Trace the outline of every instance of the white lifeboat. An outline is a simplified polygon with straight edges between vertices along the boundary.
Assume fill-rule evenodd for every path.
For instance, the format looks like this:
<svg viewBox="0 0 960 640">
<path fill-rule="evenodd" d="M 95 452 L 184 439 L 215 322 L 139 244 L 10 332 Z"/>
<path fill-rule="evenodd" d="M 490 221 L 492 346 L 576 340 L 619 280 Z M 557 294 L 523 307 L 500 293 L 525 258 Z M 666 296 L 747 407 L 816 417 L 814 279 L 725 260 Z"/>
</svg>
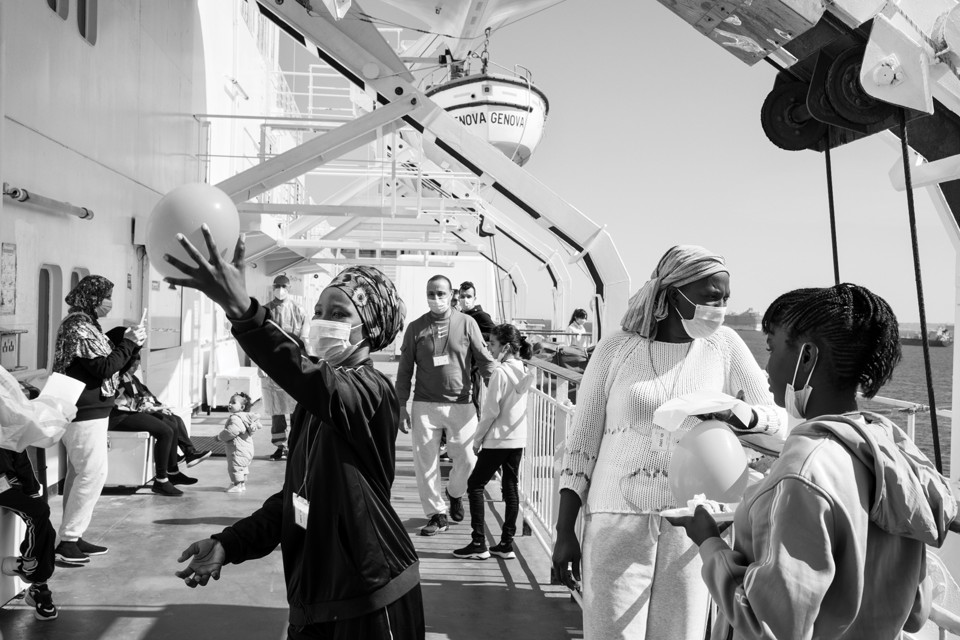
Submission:
<svg viewBox="0 0 960 640">
<path fill-rule="evenodd" d="M 525 78 L 491 74 L 487 73 L 465 76 L 428 89 L 426 93 L 435 102 L 459 120 L 470 132 L 493 145 L 519 165 L 525 165 L 542 138 L 549 106 L 546 95 Z"/>
</svg>

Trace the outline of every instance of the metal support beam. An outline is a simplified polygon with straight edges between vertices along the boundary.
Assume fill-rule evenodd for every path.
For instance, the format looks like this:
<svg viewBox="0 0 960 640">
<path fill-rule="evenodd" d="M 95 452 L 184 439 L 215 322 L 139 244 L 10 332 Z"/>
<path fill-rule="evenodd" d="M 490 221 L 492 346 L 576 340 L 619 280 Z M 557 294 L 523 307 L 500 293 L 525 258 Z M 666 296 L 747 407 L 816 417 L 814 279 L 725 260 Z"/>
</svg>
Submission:
<svg viewBox="0 0 960 640">
<path fill-rule="evenodd" d="M 356 217 L 348 220 L 342 223 L 330 232 L 323 236 L 321 240 L 328 241 L 339 240 L 343 238 L 362 223 L 365 222 L 363 218 Z"/>
<path fill-rule="evenodd" d="M 318 251 L 324 249 L 341 249 L 368 250 L 379 249 L 405 251 L 432 251 L 455 252 L 475 252 L 480 251 L 482 247 L 465 243 L 419 242 L 354 241 L 346 240 L 306 239 L 280 239 L 277 243 L 277 247 L 284 247 L 292 249 L 309 249 Z"/>
<path fill-rule="evenodd" d="M 398 127 L 397 121 L 417 109 L 420 99 L 414 95 L 390 103 L 337 128 L 225 180 L 216 186 L 222 190 L 236 203 L 244 202 L 301 175 L 333 158 L 360 147 L 376 139 L 378 130 L 383 129 L 393 130 Z"/>
<path fill-rule="evenodd" d="M 441 156 L 451 158 L 493 186 L 497 193 L 493 203 L 530 217 L 576 252 L 583 251 L 583 244 L 598 232 L 599 226 L 551 191 L 493 146 L 468 132 L 459 121 L 441 109 L 405 78 L 393 74 L 386 63 L 323 17 L 310 16 L 300 3 L 286 2 L 280 5 L 267 5 L 266 0 L 258 1 L 317 46 L 323 57 L 359 87 L 376 89 L 380 103 L 417 96 L 429 109 L 419 109 L 404 119 L 425 134 L 424 150 L 431 158 L 441 162 Z M 605 297 L 607 314 L 599 319 L 605 329 L 614 330 L 626 309 L 630 291 L 630 277 L 609 233 L 601 229 L 594 248 L 583 260 L 598 293 Z"/>
</svg>

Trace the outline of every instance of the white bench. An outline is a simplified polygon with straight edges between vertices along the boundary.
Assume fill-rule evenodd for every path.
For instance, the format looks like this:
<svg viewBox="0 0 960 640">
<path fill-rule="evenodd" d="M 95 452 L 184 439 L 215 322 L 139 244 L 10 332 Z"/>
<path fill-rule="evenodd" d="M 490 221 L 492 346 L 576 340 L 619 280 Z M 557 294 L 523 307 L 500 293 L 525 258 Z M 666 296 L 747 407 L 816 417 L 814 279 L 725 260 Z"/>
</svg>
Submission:
<svg viewBox="0 0 960 640">
<path fill-rule="evenodd" d="M 232 395 L 239 392 L 246 393 L 254 402 L 262 396 L 261 381 L 257 367 L 244 367 L 239 364 L 238 348 L 234 340 L 219 342 L 214 349 L 213 367 L 211 373 L 206 375 L 207 385 L 207 395 L 208 415 L 212 408 L 226 405 Z"/>
<path fill-rule="evenodd" d="M 22 519 L 7 509 L 0 508 L 0 558 L 8 556 L 19 556 L 19 546 L 25 534 L 25 525 Z M 19 594 L 22 590 L 26 588 L 26 584 L 16 577 L 6 576 L 0 573 L 0 606 L 4 605 Z"/>
<path fill-rule="evenodd" d="M 134 432 L 108 431 L 108 475 L 105 483 L 105 487 L 137 487 L 145 485 L 152 480 L 155 475 L 154 466 L 154 451 L 155 439 L 147 432 Z"/>
</svg>

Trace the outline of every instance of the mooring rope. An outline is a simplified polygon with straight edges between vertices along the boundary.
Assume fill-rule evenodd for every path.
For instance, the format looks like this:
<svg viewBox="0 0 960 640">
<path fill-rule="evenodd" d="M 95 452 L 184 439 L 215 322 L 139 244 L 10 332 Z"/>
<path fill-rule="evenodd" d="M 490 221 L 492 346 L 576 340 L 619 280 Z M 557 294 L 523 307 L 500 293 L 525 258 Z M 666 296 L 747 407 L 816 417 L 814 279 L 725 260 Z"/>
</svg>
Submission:
<svg viewBox="0 0 960 640">
<path fill-rule="evenodd" d="M 901 144 L 903 160 L 909 219 L 920 320 L 920 328 L 924 359 L 925 374 L 927 387 L 936 468 L 941 474 L 943 471 L 935 395 L 933 383 L 922 281 L 918 239 L 908 139 L 906 113 L 901 107 L 900 112 Z"/>
<path fill-rule="evenodd" d="M 826 168 L 827 190 L 829 209 L 829 214 L 832 246 L 835 286 L 840 284 L 838 257 L 838 246 L 836 224 L 832 169 L 831 152 L 829 140 L 829 128 L 828 126 L 826 151 L 824 152 Z"/>
</svg>

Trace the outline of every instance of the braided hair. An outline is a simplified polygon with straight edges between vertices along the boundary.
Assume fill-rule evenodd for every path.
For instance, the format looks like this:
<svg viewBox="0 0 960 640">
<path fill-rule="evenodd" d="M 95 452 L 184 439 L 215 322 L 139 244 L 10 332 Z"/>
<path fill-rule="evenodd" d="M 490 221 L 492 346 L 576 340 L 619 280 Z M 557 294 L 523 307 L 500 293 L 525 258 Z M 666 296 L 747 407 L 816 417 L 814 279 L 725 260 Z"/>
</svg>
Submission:
<svg viewBox="0 0 960 640">
<path fill-rule="evenodd" d="M 762 322 L 763 333 L 769 334 L 776 328 L 785 331 L 787 344 L 794 346 L 799 338 L 809 338 L 821 348 L 826 347 L 830 354 L 832 369 L 836 382 L 845 387 L 858 385 L 866 398 L 872 398 L 892 376 L 894 369 L 901 359 L 901 349 L 897 319 L 888 303 L 880 297 L 865 288 L 854 284 L 845 283 L 826 288 L 807 288 L 795 290 L 782 295 L 773 302 L 765 312 Z"/>
<path fill-rule="evenodd" d="M 500 344 L 504 346 L 510 346 L 512 352 L 522 359 L 527 360 L 532 356 L 532 348 L 525 336 L 521 335 L 519 331 L 514 325 L 508 323 L 494 326 L 490 333 L 491 337 L 495 337 Z"/>
</svg>

